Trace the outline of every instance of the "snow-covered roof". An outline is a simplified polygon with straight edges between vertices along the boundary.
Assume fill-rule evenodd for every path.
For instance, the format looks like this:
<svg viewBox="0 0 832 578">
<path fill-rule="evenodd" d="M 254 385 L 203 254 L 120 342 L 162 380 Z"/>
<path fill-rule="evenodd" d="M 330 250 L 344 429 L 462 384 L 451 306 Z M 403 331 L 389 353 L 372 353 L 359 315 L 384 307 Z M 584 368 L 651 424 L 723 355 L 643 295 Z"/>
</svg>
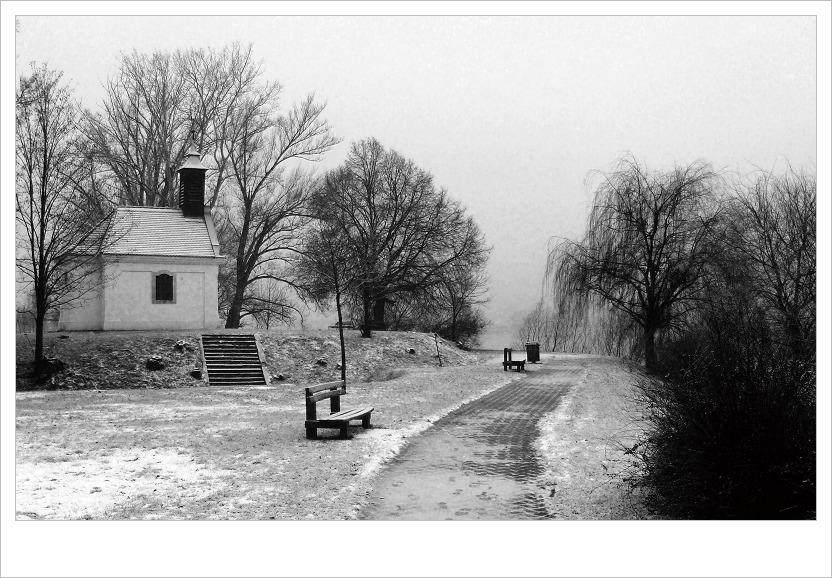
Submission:
<svg viewBox="0 0 832 578">
<path fill-rule="evenodd" d="M 111 241 L 103 250 L 104 254 L 113 255 L 208 257 L 218 256 L 212 243 L 212 237 L 205 219 L 201 217 L 185 217 L 180 209 L 145 207 L 118 207 L 115 212 L 109 233 Z"/>
</svg>

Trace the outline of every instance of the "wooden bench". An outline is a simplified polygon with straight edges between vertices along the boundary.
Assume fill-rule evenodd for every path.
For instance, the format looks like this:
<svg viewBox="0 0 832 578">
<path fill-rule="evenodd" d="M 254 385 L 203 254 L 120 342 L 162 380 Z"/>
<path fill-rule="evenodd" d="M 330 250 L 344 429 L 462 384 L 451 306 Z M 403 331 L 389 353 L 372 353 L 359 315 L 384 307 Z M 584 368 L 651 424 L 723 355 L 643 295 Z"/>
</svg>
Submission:
<svg viewBox="0 0 832 578">
<path fill-rule="evenodd" d="M 505 372 L 509 367 L 516 367 L 518 371 L 525 371 L 525 360 L 520 360 L 512 361 L 512 348 L 504 348 L 504 353 L 503 368 Z"/>
<path fill-rule="evenodd" d="M 325 383 L 305 388 L 306 416 L 305 426 L 307 439 L 317 439 L 317 428 L 340 429 L 340 438 L 347 439 L 349 422 L 355 420 L 361 420 L 362 427 L 366 429 L 370 427 L 370 415 L 374 408 L 369 406 L 361 408 L 341 411 L 340 406 L 340 396 L 346 395 L 346 383 L 342 380 Z M 330 415 L 318 419 L 316 405 L 319 401 L 330 398 Z"/>
</svg>

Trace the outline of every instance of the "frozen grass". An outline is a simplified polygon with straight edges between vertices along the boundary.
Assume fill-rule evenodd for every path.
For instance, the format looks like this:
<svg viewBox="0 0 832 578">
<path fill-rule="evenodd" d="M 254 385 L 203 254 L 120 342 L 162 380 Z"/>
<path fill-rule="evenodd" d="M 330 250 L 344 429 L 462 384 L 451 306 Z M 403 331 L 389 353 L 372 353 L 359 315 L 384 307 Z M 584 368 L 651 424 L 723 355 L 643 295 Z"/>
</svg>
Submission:
<svg viewBox="0 0 832 578">
<path fill-rule="evenodd" d="M 305 440 L 303 387 L 291 384 L 260 388 L 201 388 L 89 391 L 27 392 L 17 393 L 16 472 L 16 509 L 19 517 L 37 519 L 159 519 L 332 520 L 353 518 L 366 497 L 371 477 L 408 437 L 428 427 L 433 419 L 466 401 L 518 377 L 488 365 L 435 368 L 413 368 L 394 380 L 350 383 L 341 407 L 374 405 L 373 429 L 352 428 L 353 439 L 338 440 L 336 431 L 319 430 L 322 440 Z"/>
<path fill-rule="evenodd" d="M 633 465 L 634 458 L 628 453 L 636 442 L 640 431 L 642 416 L 639 408 L 634 402 L 636 381 L 641 369 L 629 366 L 615 358 L 597 356 L 561 354 L 543 357 L 546 367 L 556 367 L 559 360 L 581 360 L 585 370 L 584 376 L 563 399 L 557 410 L 544 418 L 539 425 L 541 432 L 537 447 L 547 471 L 544 484 L 551 492 L 546 501 L 547 508 L 558 519 L 581 520 L 605 520 L 650 519 L 655 517 L 646 508 L 640 495 L 630 491 L 625 475 Z"/>
</svg>

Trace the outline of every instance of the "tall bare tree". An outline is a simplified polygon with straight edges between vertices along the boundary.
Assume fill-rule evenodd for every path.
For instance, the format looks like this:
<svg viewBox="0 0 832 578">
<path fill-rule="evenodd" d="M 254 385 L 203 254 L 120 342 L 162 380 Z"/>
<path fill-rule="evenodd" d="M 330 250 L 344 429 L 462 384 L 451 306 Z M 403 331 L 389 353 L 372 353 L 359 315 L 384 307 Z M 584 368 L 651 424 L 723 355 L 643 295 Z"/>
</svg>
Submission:
<svg viewBox="0 0 832 578">
<path fill-rule="evenodd" d="M 316 161 L 337 142 L 323 117 L 324 105 L 316 103 L 313 95 L 309 95 L 284 115 L 276 115 L 279 86 L 273 83 L 257 90 L 237 109 L 230 120 L 232 137 L 228 154 L 232 174 L 229 192 L 222 204 L 220 234 L 224 249 L 233 259 L 232 287 L 225 327 L 238 327 L 244 308 L 247 288 L 260 281 L 270 279 L 290 287 L 297 287 L 285 266 L 287 257 L 298 252 L 298 240 L 301 230 L 309 222 L 309 199 L 317 181 L 297 167 L 287 172 L 284 168 L 291 160 Z"/>
<path fill-rule="evenodd" d="M 34 297 L 35 332 L 34 369 L 37 374 L 44 366 L 44 323 L 48 313 L 81 298 L 92 289 L 87 280 L 98 271 L 98 255 L 107 237 L 105 215 L 87 202 L 82 193 L 85 187 L 83 155 L 79 154 L 77 124 L 78 110 L 70 87 L 62 82 L 62 73 L 45 67 L 33 67 L 31 75 L 21 78 L 16 100 L 16 211 L 17 269 L 21 283 L 31 287 Z"/>
<path fill-rule="evenodd" d="M 567 292 L 601 303 L 607 303 L 627 314 L 643 331 L 645 364 L 648 370 L 656 370 L 657 362 L 655 343 L 657 332 L 670 326 L 694 307 L 702 289 L 703 272 L 711 255 L 720 212 L 715 197 L 718 177 L 705 162 L 700 161 L 665 172 L 652 172 L 632 158 L 623 158 L 612 172 L 600 175 L 602 180 L 596 191 L 586 231 L 581 242 L 563 241 L 549 253 L 546 277 L 556 277 Z"/>
<path fill-rule="evenodd" d="M 236 111 L 251 99 L 258 99 L 258 92 L 275 92 L 280 90 L 278 83 L 263 81 L 263 62 L 254 58 L 252 45 L 242 46 L 237 42 L 218 50 L 211 48 L 194 50 L 178 51 L 175 56 L 178 70 L 186 86 L 184 106 L 194 131 L 199 135 L 198 147 L 204 154 L 203 161 L 209 168 L 206 180 L 207 203 L 212 207 L 216 205 L 225 185 L 234 177 L 230 165 L 230 157 L 236 126 L 233 121 Z"/>
<path fill-rule="evenodd" d="M 783 334 L 785 343 L 797 360 L 814 357 L 816 317 L 816 180 L 813 174 L 790 168 L 780 175 L 770 172 L 758 173 L 735 186 L 736 209 L 732 214 L 729 239 L 733 256 L 730 266 L 736 271 L 744 271 L 747 277 L 745 285 L 760 302 L 771 317 L 777 334 Z"/>
<path fill-rule="evenodd" d="M 427 291 L 442 281 L 439 273 L 477 252 L 485 251 L 479 232 L 460 204 L 450 199 L 446 191 L 436 189 L 431 175 L 394 151 L 388 151 L 374 138 L 353 143 L 345 164 L 329 173 L 315 200 L 315 214 L 321 219 L 338 227 L 357 281 L 355 292 L 363 311 L 362 337 L 371 337 L 373 318 L 373 309 L 377 300 L 403 293 L 412 294 Z"/>
<path fill-rule="evenodd" d="M 155 206 L 170 206 L 174 204 L 176 173 L 191 126 L 184 104 L 186 96 L 186 86 L 172 53 L 157 51 L 148 55 L 134 51 L 128 54 L 122 53 L 119 58 L 116 73 L 105 82 L 106 96 L 99 113 L 86 112 L 83 129 L 90 144 L 91 153 L 110 171 L 113 179 L 113 190 L 119 204 Z"/>
<path fill-rule="evenodd" d="M 335 302 L 341 354 L 341 379 L 346 380 L 346 356 L 344 336 L 343 296 L 355 286 L 356 278 L 347 256 L 345 243 L 339 237 L 340 231 L 338 227 L 323 220 L 315 220 L 305 232 L 302 252 L 296 260 L 295 268 L 297 284 L 303 288 L 305 297 L 312 301 L 320 310 L 328 309 L 333 298 Z"/>
<path fill-rule="evenodd" d="M 190 132 L 196 133 L 199 149 L 209 170 L 206 181 L 209 205 L 214 206 L 231 175 L 229 167 L 234 113 L 259 90 L 276 90 L 276 85 L 262 82 L 262 62 L 254 59 L 252 45 L 243 47 L 235 43 L 218 50 L 213 48 L 180 50 L 176 52 L 124 53 L 119 56 L 115 73 L 104 84 L 106 94 L 99 111 L 85 110 L 83 127 L 90 156 L 98 166 L 106 169 L 110 182 L 106 192 L 118 204 L 157 206 L 176 206 L 176 172 L 181 163 Z"/>
</svg>

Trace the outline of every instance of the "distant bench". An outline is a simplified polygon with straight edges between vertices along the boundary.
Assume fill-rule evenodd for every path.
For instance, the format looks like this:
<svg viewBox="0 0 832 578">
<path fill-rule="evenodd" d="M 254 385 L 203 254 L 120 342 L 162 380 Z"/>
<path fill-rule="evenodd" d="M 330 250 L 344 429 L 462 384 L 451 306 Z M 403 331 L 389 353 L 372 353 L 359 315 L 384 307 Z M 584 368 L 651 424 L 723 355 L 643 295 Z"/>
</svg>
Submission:
<svg viewBox="0 0 832 578">
<path fill-rule="evenodd" d="M 317 428 L 340 429 L 340 438 L 347 439 L 349 422 L 355 420 L 361 420 L 362 427 L 366 429 L 370 427 L 370 416 L 374 408 L 369 406 L 355 409 L 340 411 L 340 396 L 346 395 L 346 383 L 342 380 L 324 383 L 305 388 L 306 414 L 305 426 L 307 439 L 317 439 Z M 318 419 L 316 403 L 328 398 L 330 399 L 330 415 Z"/>
<path fill-rule="evenodd" d="M 525 360 L 520 360 L 512 361 L 512 348 L 504 348 L 504 356 L 503 365 L 504 371 L 511 367 L 513 368 L 516 367 L 518 371 L 525 371 Z"/>
<path fill-rule="evenodd" d="M 355 329 L 355 328 L 353 324 L 348 322 L 340 323 L 336 322 L 334 325 L 330 325 L 329 328 L 338 329 L 336 328 L 351 329 Z"/>
</svg>

